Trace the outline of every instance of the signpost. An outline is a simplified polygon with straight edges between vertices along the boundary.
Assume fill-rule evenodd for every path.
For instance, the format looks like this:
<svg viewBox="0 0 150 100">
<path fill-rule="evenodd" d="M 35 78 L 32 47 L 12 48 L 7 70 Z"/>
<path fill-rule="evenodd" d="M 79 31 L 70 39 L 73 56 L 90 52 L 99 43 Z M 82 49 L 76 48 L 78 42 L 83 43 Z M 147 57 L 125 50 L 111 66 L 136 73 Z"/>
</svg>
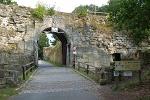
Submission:
<svg viewBox="0 0 150 100">
<path fill-rule="evenodd" d="M 141 72 L 140 61 L 115 61 L 115 71 L 114 76 L 117 76 L 119 74 L 115 72 L 123 71 L 124 72 L 123 75 L 126 76 L 132 76 L 132 71 L 139 71 L 139 82 L 141 82 Z"/>
<path fill-rule="evenodd" d="M 140 70 L 140 61 L 115 61 L 115 71 L 131 71 Z"/>
<path fill-rule="evenodd" d="M 51 32 L 58 32 L 58 28 L 56 27 L 51 27 Z"/>
<path fill-rule="evenodd" d="M 77 52 L 76 51 L 77 47 L 75 46 L 72 47 L 74 59 L 73 64 L 74 70 L 75 68 L 75 64 L 76 56 Z"/>
</svg>

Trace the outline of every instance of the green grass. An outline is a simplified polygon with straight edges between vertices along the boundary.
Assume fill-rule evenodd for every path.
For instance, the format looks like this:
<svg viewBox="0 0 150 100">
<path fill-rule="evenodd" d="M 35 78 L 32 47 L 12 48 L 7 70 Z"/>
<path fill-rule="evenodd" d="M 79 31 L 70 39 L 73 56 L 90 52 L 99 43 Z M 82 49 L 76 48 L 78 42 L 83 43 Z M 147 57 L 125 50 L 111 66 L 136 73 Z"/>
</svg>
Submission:
<svg viewBox="0 0 150 100">
<path fill-rule="evenodd" d="M 88 77 L 97 83 L 99 82 L 99 78 L 95 75 L 89 72 L 88 75 L 85 70 L 85 69 L 80 68 L 80 70 L 76 69 L 75 70 L 84 75 Z"/>
<path fill-rule="evenodd" d="M 132 88 L 140 86 L 139 80 L 135 79 L 136 80 L 128 80 L 128 81 L 124 83 L 119 85 L 120 84 L 115 85 L 112 89 L 114 91 L 127 89 L 125 88 Z"/>
<path fill-rule="evenodd" d="M 5 100 L 12 96 L 13 95 L 17 94 L 19 91 L 20 90 L 15 90 L 15 88 L 12 88 L 8 86 L 4 86 L 4 87 L 0 89 L 0 98 L 1 100 Z"/>
<path fill-rule="evenodd" d="M 62 64 L 50 61 L 45 61 L 47 62 L 54 65 L 58 67 L 62 67 L 63 65 Z"/>
<path fill-rule="evenodd" d="M 16 84 L 19 86 L 12 87 L 6 84 L 5 85 L 1 85 L 0 88 L 0 100 L 5 100 L 16 94 L 17 94 L 21 91 L 20 90 L 16 90 L 16 88 L 17 88 L 21 85 L 26 82 L 33 73 L 35 70 L 35 69 L 31 72 L 29 72 L 27 78 L 26 76 L 26 80 L 23 80 L 23 76 L 21 74 L 18 78 L 21 80 Z"/>
</svg>

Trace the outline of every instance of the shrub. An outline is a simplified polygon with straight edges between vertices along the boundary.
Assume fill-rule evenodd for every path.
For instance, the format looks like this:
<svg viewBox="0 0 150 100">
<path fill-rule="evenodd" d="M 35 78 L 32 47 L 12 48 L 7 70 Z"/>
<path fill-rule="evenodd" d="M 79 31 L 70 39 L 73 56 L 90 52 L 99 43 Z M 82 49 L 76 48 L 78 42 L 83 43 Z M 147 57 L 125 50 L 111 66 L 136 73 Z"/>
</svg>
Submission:
<svg viewBox="0 0 150 100">
<path fill-rule="evenodd" d="M 51 16 L 54 14 L 55 14 L 55 10 L 53 9 L 56 7 L 52 6 L 54 7 L 48 7 L 47 10 L 47 14 Z"/>
<path fill-rule="evenodd" d="M 32 16 L 40 20 L 43 20 L 44 14 L 46 13 L 46 9 L 45 6 L 39 4 L 36 9 L 35 8 L 32 12 Z"/>
</svg>

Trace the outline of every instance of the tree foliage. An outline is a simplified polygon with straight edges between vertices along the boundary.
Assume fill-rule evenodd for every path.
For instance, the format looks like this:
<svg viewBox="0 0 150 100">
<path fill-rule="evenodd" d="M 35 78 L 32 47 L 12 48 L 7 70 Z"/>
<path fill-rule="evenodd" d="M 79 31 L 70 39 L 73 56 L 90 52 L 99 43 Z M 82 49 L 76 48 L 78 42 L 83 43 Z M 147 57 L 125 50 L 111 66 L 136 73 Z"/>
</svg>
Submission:
<svg viewBox="0 0 150 100">
<path fill-rule="evenodd" d="M 81 18 L 86 17 L 87 11 L 87 7 L 82 5 L 81 5 L 77 7 L 73 10 L 72 14 L 73 13 L 77 13 L 78 14 L 78 18 Z"/>
<path fill-rule="evenodd" d="M 51 45 L 55 46 L 59 40 L 57 36 L 53 34 L 52 37 L 53 38 L 55 39 L 52 41 L 50 41 Z"/>
<path fill-rule="evenodd" d="M 104 5 L 100 7 L 96 6 L 98 5 L 90 4 L 92 5 L 81 5 L 75 8 L 72 12 L 73 13 L 77 13 L 79 18 L 81 18 L 86 17 L 86 16 L 89 10 L 91 12 L 96 12 L 94 11 L 99 12 L 108 12 L 108 5 Z"/>
<path fill-rule="evenodd" d="M 51 15 L 55 14 L 55 9 L 54 11 L 55 6 L 51 7 L 47 7 L 47 14 L 51 16 Z"/>
<path fill-rule="evenodd" d="M 44 5 L 42 5 L 38 4 L 37 7 L 37 8 L 32 11 L 32 16 L 38 19 L 43 20 L 44 14 L 46 13 L 46 9 Z"/>
<path fill-rule="evenodd" d="M 49 40 L 46 34 L 44 33 L 42 33 L 39 38 L 38 41 L 38 50 L 39 58 L 43 59 L 43 47 L 49 47 Z"/>
<path fill-rule="evenodd" d="M 110 20 L 115 23 L 115 27 L 119 30 L 126 30 L 128 31 L 130 36 L 134 39 L 136 44 L 137 44 L 147 39 L 150 35 L 150 19 L 150 15 L 149 13 L 150 9 L 149 4 L 150 6 L 150 1 L 148 0 L 110 0 L 109 2 L 108 9 L 107 9 L 110 13 Z"/>
<path fill-rule="evenodd" d="M 17 2 L 10 0 L 0 0 L 0 3 L 8 5 L 18 5 Z"/>
<path fill-rule="evenodd" d="M 36 9 L 32 10 L 32 16 L 40 20 L 43 20 L 44 16 L 45 14 L 46 16 L 46 14 L 51 16 L 52 15 L 55 13 L 54 7 L 55 9 L 54 5 L 53 7 L 48 6 L 47 8 L 44 4 L 37 4 L 37 5 Z"/>
</svg>

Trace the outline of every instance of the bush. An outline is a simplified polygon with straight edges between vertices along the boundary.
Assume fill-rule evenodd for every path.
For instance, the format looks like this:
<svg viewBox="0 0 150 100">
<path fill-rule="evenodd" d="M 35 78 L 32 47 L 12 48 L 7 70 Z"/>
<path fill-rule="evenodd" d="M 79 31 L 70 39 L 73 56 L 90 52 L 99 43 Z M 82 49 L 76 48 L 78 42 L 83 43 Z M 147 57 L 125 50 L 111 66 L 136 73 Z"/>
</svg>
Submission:
<svg viewBox="0 0 150 100">
<path fill-rule="evenodd" d="M 78 18 L 82 18 L 86 17 L 87 13 L 87 9 L 85 8 L 83 8 L 78 14 Z"/>
<path fill-rule="evenodd" d="M 48 7 L 47 10 L 47 14 L 51 16 L 54 14 L 55 14 L 55 12 L 54 7 Z"/>
<path fill-rule="evenodd" d="M 39 4 L 37 8 L 32 11 L 32 16 L 40 20 L 43 20 L 44 14 L 46 13 L 46 9 L 45 6 Z"/>
</svg>

